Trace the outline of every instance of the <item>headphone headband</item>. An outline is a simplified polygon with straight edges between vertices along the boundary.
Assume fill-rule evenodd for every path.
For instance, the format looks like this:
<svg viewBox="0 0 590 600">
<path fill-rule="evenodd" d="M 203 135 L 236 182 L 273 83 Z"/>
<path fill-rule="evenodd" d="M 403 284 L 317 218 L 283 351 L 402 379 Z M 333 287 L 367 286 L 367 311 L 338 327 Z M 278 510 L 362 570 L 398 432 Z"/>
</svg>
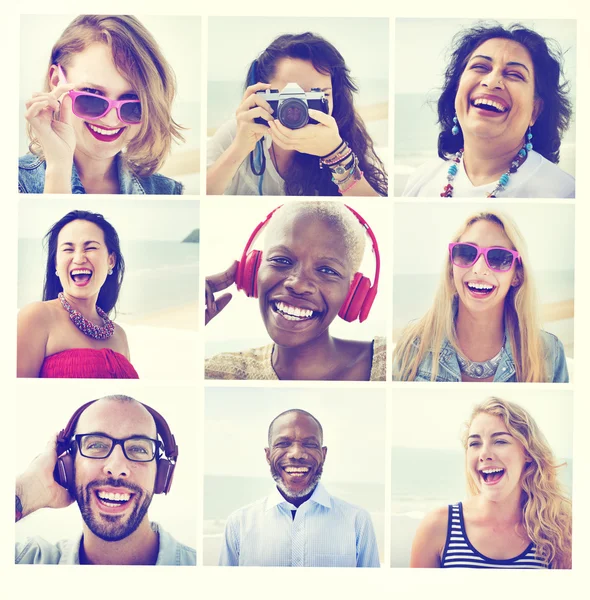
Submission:
<svg viewBox="0 0 590 600">
<path fill-rule="evenodd" d="M 157 472 L 154 493 L 168 493 L 172 482 L 172 478 L 178 455 L 178 447 L 174 437 L 164 417 L 154 409 L 143 403 L 139 402 L 150 414 L 155 421 L 157 433 L 162 440 L 165 458 L 157 457 Z M 75 411 L 64 429 L 59 432 L 57 438 L 56 450 L 58 459 L 54 473 L 55 480 L 71 491 L 73 484 L 73 459 L 70 453 L 71 440 L 80 416 L 88 407 L 100 399 L 95 399 L 84 404 Z"/>
<path fill-rule="evenodd" d="M 355 216 L 371 240 L 375 261 L 375 270 L 374 281 L 372 285 L 369 279 L 358 273 L 354 275 L 348 295 L 338 313 L 340 317 L 349 322 L 358 319 L 363 322 L 368 315 L 377 292 L 380 272 L 380 255 L 377 240 L 371 228 L 361 215 L 349 206 L 345 204 L 343 205 Z M 236 275 L 236 286 L 238 290 L 243 290 L 248 297 L 257 297 L 258 293 L 257 286 L 257 275 L 263 252 L 250 249 L 263 228 L 268 222 L 276 211 L 284 205 L 280 205 L 268 214 L 265 219 L 258 224 L 250 236 L 242 254 Z"/>
<path fill-rule="evenodd" d="M 345 205 L 356 217 L 360 224 L 364 227 L 367 234 L 370 238 L 372 242 L 373 251 L 375 258 L 375 274 L 372 287 L 376 292 L 377 291 L 380 273 L 380 257 L 378 243 L 375 235 L 368 223 L 364 219 L 359 213 L 349 206 L 345 204 Z"/>
</svg>

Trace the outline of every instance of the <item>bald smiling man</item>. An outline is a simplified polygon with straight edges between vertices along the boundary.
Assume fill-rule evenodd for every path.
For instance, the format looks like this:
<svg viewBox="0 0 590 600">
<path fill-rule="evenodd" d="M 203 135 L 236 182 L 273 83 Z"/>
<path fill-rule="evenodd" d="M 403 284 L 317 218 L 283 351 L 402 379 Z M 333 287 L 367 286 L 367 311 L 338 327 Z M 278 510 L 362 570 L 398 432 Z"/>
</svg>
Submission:
<svg viewBox="0 0 590 600">
<path fill-rule="evenodd" d="M 270 495 L 231 514 L 227 520 L 219 564 L 225 566 L 339 567 L 379 567 L 379 553 L 371 520 L 367 511 L 332 496 L 320 482 L 327 451 L 323 443 L 323 429 L 318 420 L 308 412 L 298 409 L 292 409 L 278 415 L 269 426 L 266 459 L 276 486 Z"/>
<path fill-rule="evenodd" d="M 16 521 L 42 508 L 64 508 L 77 501 L 83 521 L 82 534 L 73 540 L 65 540 L 52 544 L 38 537 L 30 539 L 24 544 L 17 543 L 15 550 L 15 563 L 41 564 L 196 565 L 196 551 L 180 544 L 158 524 L 150 521 L 147 513 L 154 493 L 168 493 L 178 452 L 174 438 L 162 416 L 149 407 L 127 396 L 114 395 L 88 403 L 78 409 L 66 427 L 31 464 L 16 481 Z"/>
</svg>

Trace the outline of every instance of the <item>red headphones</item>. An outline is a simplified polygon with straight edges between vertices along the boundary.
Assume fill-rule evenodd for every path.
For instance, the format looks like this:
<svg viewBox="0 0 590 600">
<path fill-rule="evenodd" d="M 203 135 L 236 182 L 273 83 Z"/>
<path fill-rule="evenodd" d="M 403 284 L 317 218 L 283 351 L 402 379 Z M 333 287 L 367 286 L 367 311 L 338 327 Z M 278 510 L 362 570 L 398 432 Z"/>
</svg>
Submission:
<svg viewBox="0 0 590 600">
<path fill-rule="evenodd" d="M 78 408 L 72 416 L 64 429 L 59 432 L 57 439 L 57 445 L 56 449 L 58 457 L 54 471 L 54 479 L 74 496 L 74 460 L 75 444 L 72 439 L 78 419 L 84 410 L 99 400 L 92 400 Z M 154 494 L 163 493 L 167 494 L 170 489 L 178 455 L 178 447 L 166 421 L 159 413 L 147 405 L 140 403 L 151 415 L 155 420 L 157 432 L 163 443 L 165 456 L 161 455 L 156 457 L 157 469 L 154 488 Z"/>
<path fill-rule="evenodd" d="M 344 320 L 351 322 L 357 319 L 362 323 L 368 316 L 372 305 L 377 294 L 380 268 L 380 256 L 377 241 L 373 232 L 362 216 L 349 206 L 345 205 L 355 216 L 364 228 L 371 239 L 376 265 L 374 283 L 371 287 L 371 281 L 358 271 L 354 276 L 347 296 L 338 314 Z M 250 249 L 262 229 L 281 206 L 272 211 L 253 231 L 245 247 L 236 272 L 236 285 L 239 290 L 243 290 L 248 297 L 258 297 L 257 282 L 257 275 L 262 259 L 262 251 Z"/>
</svg>

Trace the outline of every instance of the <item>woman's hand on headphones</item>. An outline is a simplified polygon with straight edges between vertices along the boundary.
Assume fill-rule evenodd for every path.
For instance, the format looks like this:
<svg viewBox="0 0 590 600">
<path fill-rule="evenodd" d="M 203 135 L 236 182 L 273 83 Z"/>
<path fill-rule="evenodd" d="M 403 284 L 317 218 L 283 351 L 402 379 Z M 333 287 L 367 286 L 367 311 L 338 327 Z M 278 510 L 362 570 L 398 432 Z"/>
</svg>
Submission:
<svg viewBox="0 0 590 600">
<path fill-rule="evenodd" d="M 270 88 L 271 84 L 261 83 L 257 83 L 247 88 L 242 99 L 242 101 L 236 112 L 237 128 L 236 136 L 232 144 L 242 152 L 239 153 L 245 156 L 253 150 L 256 144 L 268 131 L 268 127 L 262 124 L 254 122 L 256 118 L 261 118 L 268 122 L 273 120 L 272 114 L 273 110 L 266 100 L 257 94 L 258 91 L 262 91 Z"/>
<path fill-rule="evenodd" d="M 286 127 L 277 120 L 270 121 L 270 126 L 273 143 L 285 150 L 294 150 L 298 152 L 319 156 L 325 156 L 334 151 L 342 142 L 337 123 L 333 117 L 315 109 L 309 109 L 309 116 L 316 120 L 319 124 L 309 124 L 300 129 L 293 130 Z"/>
<path fill-rule="evenodd" d="M 22 505 L 22 517 L 41 508 L 65 508 L 75 501 L 66 489 L 56 482 L 53 474 L 57 459 L 56 447 L 57 435 L 49 440 L 43 452 L 32 461 L 23 474 L 17 478 L 16 493 Z"/>
<path fill-rule="evenodd" d="M 205 282 L 206 303 L 205 318 L 205 325 L 225 308 L 232 298 L 232 293 L 226 293 L 216 298 L 213 294 L 228 288 L 235 282 L 238 265 L 238 261 L 234 261 L 228 269 L 221 273 L 206 277 Z"/>
</svg>

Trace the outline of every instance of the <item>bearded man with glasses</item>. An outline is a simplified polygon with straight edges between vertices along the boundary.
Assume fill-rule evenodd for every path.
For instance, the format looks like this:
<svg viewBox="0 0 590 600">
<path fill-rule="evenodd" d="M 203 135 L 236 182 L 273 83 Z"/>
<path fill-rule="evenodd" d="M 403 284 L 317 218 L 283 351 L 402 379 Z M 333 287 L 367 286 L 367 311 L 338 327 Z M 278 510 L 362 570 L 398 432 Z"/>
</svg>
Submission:
<svg viewBox="0 0 590 600">
<path fill-rule="evenodd" d="M 127 396 L 115 395 L 87 403 L 77 410 L 64 430 L 48 443 L 46 448 L 16 480 L 16 521 L 41 508 L 64 508 L 77 501 L 84 522 L 82 537 L 52 544 L 38 537 L 30 539 L 24 544 L 17 543 L 15 550 L 15 563 L 56 564 L 101 564 L 196 565 L 196 551 L 179 543 L 159 525 L 149 521 L 147 513 L 154 493 L 167 493 L 170 488 L 178 451 L 174 438 L 162 416 L 153 409 Z"/>
</svg>

